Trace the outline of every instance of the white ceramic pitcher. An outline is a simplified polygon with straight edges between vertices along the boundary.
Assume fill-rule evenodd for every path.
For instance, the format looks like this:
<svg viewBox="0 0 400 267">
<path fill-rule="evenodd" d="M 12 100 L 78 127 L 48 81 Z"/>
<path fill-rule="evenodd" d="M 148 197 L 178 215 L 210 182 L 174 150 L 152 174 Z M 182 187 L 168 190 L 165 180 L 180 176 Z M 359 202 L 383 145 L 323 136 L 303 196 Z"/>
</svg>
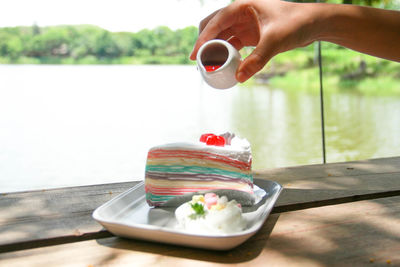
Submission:
<svg viewBox="0 0 400 267">
<path fill-rule="evenodd" d="M 237 83 L 235 76 L 236 71 L 241 61 L 241 57 L 238 51 L 228 42 L 223 40 L 215 39 L 216 40 L 211 40 L 203 44 L 198 51 L 196 60 L 200 72 L 204 80 L 211 86 L 218 89 L 227 89 L 233 86 Z M 207 71 L 206 67 L 209 68 L 209 66 L 218 66 L 217 70 Z"/>
</svg>

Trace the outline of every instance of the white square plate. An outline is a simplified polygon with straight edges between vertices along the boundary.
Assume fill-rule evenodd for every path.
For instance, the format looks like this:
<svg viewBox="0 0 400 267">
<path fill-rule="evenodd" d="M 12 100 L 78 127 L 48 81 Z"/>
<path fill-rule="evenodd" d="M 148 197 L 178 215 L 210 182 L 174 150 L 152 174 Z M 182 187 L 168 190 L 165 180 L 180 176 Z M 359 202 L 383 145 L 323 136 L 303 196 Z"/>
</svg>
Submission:
<svg viewBox="0 0 400 267">
<path fill-rule="evenodd" d="M 145 197 L 144 183 L 142 181 L 134 187 L 112 199 L 96 209 L 93 213 L 93 218 L 115 235 L 130 238 L 194 247 L 216 250 L 226 250 L 234 248 L 244 242 L 258 231 L 266 220 L 277 200 L 282 190 L 282 186 L 276 182 L 267 180 L 254 179 L 254 184 L 260 188 L 255 187 L 255 194 L 259 193 L 263 195 L 262 200 L 253 206 L 247 207 L 243 207 L 243 215 L 247 222 L 247 227 L 242 231 L 232 234 L 220 234 L 206 235 L 187 232 L 177 228 L 177 222 L 175 218 L 175 208 L 169 207 L 163 207 L 153 208 L 148 206 Z"/>
</svg>

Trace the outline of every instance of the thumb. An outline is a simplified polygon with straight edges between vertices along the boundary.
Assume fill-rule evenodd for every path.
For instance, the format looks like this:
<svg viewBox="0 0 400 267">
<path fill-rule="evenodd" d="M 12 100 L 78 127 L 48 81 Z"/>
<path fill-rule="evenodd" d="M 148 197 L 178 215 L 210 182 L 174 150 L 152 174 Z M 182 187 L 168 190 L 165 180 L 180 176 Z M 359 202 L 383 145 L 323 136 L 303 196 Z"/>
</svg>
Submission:
<svg viewBox="0 0 400 267">
<path fill-rule="evenodd" d="M 260 40 L 258 46 L 253 50 L 251 54 L 244 59 L 239 66 L 236 74 L 236 78 L 241 84 L 247 80 L 263 68 L 272 57 L 271 49 L 268 44 L 267 40 Z"/>
</svg>

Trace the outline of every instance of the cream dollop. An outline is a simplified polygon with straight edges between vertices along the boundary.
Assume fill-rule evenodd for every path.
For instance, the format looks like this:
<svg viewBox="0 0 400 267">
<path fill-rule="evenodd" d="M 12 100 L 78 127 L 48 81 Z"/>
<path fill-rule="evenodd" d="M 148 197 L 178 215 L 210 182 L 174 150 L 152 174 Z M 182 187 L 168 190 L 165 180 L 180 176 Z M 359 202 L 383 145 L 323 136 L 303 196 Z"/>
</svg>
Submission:
<svg viewBox="0 0 400 267">
<path fill-rule="evenodd" d="M 246 225 L 246 222 L 242 215 L 242 210 L 240 205 L 234 200 L 228 201 L 226 196 L 219 197 L 213 193 L 208 193 L 205 195 L 194 195 L 191 201 L 185 203 L 178 207 L 175 212 L 175 215 L 178 222 L 178 228 L 190 232 L 204 234 L 230 234 L 239 232 L 245 229 Z"/>
<path fill-rule="evenodd" d="M 158 146 L 151 148 L 151 150 L 163 149 L 166 150 L 174 150 L 179 149 L 204 151 L 212 153 L 218 153 L 229 157 L 233 159 L 239 160 L 245 162 L 251 162 L 252 160 L 251 146 L 248 140 L 240 138 L 233 133 L 227 132 L 221 135 L 228 141 L 224 147 L 208 145 L 199 141 L 193 142 L 180 142 L 170 143 Z"/>
</svg>

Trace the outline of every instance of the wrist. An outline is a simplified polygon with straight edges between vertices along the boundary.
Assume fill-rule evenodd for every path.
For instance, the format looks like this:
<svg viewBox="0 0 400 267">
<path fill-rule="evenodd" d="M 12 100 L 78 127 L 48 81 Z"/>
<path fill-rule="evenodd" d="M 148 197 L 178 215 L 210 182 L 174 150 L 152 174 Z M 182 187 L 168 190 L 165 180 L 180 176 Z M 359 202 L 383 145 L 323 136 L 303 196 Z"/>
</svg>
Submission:
<svg viewBox="0 0 400 267">
<path fill-rule="evenodd" d="M 332 26 L 333 22 L 332 21 L 334 16 L 333 15 L 332 10 L 335 8 L 334 5 L 321 3 L 309 3 L 307 9 L 307 15 L 309 19 L 309 33 L 310 43 L 316 41 L 326 41 L 332 34 L 333 29 Z"/>
<path fill-rule="evenodd" d="M 355 28 L 359 28 L 361 27 L 356 25 L 362 23 L 358 17 L 357 10 L 359 6 L 348 5 L 338 4 L 328 4 L 320 3 L 314 4 L 315 8 L 312 15 L 315 19 L 315 25 L 316 25 L 314 33 L 315 39 L 317 41 L 324 41 L 331 42 L 339 44 L 344 41 L 354 39 L 354 35 L 358 33 L 350 29 Z"/>
<path fill-rule="evenodd" d="M 294 6 L 296 11 L 294 14 L 295 20 L 298 25 L 297 33 L 299 33 L 299 37 L 298 44 L 301 46 L 305 46 L 314 42 L 315 41 L 319 41 L 324 39 L 327 29 L 330 27 L 329 22 L 330 14 L 326 4 L 314 3 L 292 3 Z"/>
</svg>

